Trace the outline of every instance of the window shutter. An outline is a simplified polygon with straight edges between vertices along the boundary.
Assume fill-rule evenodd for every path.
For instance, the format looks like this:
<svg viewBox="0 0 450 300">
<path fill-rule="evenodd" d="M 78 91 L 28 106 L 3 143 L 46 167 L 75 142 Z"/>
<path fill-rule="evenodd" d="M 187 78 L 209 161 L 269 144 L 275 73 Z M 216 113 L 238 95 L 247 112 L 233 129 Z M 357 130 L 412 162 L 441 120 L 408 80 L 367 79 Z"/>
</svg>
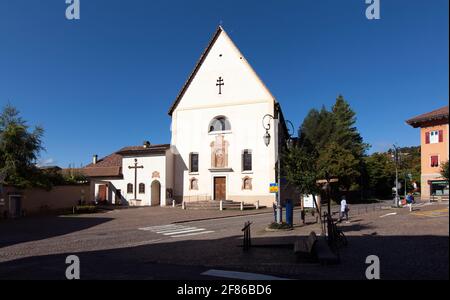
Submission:
<svg viewBox="0 0 450 300">
<path fill-rule="evenodd" d="M 430 144 L 430 132 L 426 132 L 425 135 L 425 142 L 426 144 Z"/>
<path fill-rule="evenodd" d="M 439 160 L 438 156 L 431 156 L 431 167 L 438 167 L 439 165 L 439 161 L 437 160 Z"/>
<path fill-rule="evenodd" d="M 439 142 L 442 143 L 444 141 L 443 130 L 439 130 Z"/>
</svg>

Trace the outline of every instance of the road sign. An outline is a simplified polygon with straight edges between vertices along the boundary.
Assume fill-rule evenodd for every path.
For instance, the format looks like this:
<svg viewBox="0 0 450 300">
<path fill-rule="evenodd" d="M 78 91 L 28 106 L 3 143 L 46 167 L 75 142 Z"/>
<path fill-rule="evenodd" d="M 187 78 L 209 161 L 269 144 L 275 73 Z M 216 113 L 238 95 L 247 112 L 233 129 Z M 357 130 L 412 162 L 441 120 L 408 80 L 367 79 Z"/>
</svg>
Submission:
<svg viewBox="0 0 450 300">
<path fill-rule="evenodd" d="M 279 187 L 277 183 L 271 183 L 270 186 L 270 193 L 278 193 L 279 191 Z"/>
</svg>

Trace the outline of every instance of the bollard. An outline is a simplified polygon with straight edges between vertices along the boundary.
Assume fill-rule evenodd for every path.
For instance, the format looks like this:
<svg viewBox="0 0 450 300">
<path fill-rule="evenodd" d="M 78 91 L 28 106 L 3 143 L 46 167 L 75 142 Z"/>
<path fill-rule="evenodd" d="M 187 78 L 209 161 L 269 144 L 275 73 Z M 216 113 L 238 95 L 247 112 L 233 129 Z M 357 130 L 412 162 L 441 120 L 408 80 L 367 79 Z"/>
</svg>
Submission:
<svg viewBox="0 0 450 300">
<path fill-rule="evenodd" d="M 257 200 L 255 204 L 256 211 L 257 210 L 259 210 L 259 200 Z"/>
<path fill-rule="evenodd" d="M 175 208 L 176 207 L 176 203 L 175 200 L 172 200 L 172 207 Z"/>
<path fill-rule="evenodd" d="M 220 200 L 220 206 L 219 204 L 220 208 L 219 207 L 220 211 L 223 211 L 223 200 Z"/>
<path fill-rule="evenodd" d="M 185 210 L 186 208 L 186 204 L 183 200 L 182 205 L 182 209 Z"/>
<path fill-rule="evenodd" d="M 243 211 L 244 209 L 244 202 L 241 202 L 240 205 L 240 210 Z"/>
</svg>

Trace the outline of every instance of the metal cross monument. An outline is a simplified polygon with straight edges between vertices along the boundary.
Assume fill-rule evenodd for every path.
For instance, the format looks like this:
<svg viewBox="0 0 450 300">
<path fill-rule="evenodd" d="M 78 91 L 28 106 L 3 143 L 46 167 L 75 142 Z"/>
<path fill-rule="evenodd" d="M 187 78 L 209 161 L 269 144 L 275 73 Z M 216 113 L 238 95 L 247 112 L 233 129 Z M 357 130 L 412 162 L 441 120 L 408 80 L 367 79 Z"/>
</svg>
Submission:
<svg viewBox="0 0 450 300">
<path fill-rule="evenodd" d="M 137 200 L 137 169 L 141 169 L 145 168 L 142 166 L 138 166 L 138 164 L 137 159 L 134 160 L 135 162 L 134 166 L 130 166 L 127 168 L 132 169 L 136 170 L 135 171 L 135 175 L 134 190 L 134 200 Z"/>
</svg>

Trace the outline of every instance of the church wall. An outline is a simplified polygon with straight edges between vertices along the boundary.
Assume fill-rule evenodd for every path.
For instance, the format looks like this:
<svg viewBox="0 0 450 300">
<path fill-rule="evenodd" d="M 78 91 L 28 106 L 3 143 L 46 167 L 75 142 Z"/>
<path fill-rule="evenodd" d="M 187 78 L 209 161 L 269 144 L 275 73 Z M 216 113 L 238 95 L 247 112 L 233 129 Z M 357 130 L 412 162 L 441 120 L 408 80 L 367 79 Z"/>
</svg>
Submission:
<svg viewBox="0 0 450 300">
<path fill-rule="evenodd" d="M 273 97 L 270 92 L 259 78 L 245 58 L 226 33 L 223 31 L 211 49 L 207 57 L 183 96 L 182 101 L 178 104 L 177 109 L 181 110 L 192 109 L 198 109 L 212 107 L 222 107 L 228 105 L 238 105 L 242 103 L 252 103 L 272 101 Z M 219 78 L 223 79 L 222 93 L 218 95 L 218 88 L 215 83 Z"/>
<path fill-rule="evenodd" d="M 170 190 L 170 194 L 166 195 L 168 198 L 166 199 L 167 203 L 167 204 L 171 204 L 171 202 L 173 199 L 174 179 L 174 155 L 172 149 L 170 149 L 166 151 L 166 164 L 165 171 L 166 189 L 168 189 L 168 193 Z"/>
<path fill-rule="evenodd" d="M 274 97 L 263 83 L 242 54 L 222 28 L 220 33 L 210 46 L 207 55 L 196 70 L 195 75 L 189 82 L 171 114 L 172 118 L 172 138 L 171 143 L 175 153 L 174 176 L 174 191 L 177 201 L 200 201 L 214 199 L 214 177 L 226 177 L 225 195 L 228 200 L 255 202 L 259 200 L 265 205 L 271 205 L 276 196 L 269 193 L 269 184 L 275 181 L 275 128 L 274 121 L 270 119 L 272 141 L 268 148 L 264 143 L 263 138 L 265 131 L 261 122 L 266 114 L 274 115 Z M 225 116 L 231 124 L 231 130 L 218 134 L 210 134 L 208 130 L 211 120 L 219 116 Z M 252 172 L 242 172 L 242 154 L 245 149 L 252 150 Z M 199 171 L 195 173 L 189 172 L 190 153 L 199 153 Z M 219 171 L 211 170 L 214 161 L 227 165 Z M 248 180 L 246 189 L 243 180 L 246 176 Z"/>
<path fill-rule="evenodd" d="M 276 196 L 269 194 L 269 184 L 275 181 L 275 143 L 273 125 L 271 131 L 272 141 L 269 147 L 264 144 L 263 137 L 265 131 L 262 125 L 262 118 L 268 113 L 273 114 L 273 105 L 267 101 L 262 103 L 246 104 L 216 108 L 208 108 L 192 110 L 177 110 L 173 116 L 172 142 L 179 154 L 176 158 L 175 175 L 182 174 L 176 182 L 176 195 L 178 199 L 182 198 L 186 201 L 193 201 L 212 200 L 214 192 L 214 185 L 213 178 L 223 176 L 227 178 L 226 191 L 227 199 L 252 202 L 259 200 L 266 205 L 271 205 Z M 228 143 L 228 167 L 233 170 L 229 172 L 214 172 L 210 170 L 212 166 L 211 143 L 215 142 L 217 134 L 208 133 L 209 124 L 212 119 L 220 115 L 226 116 L 231 124 L 231 131 L 223 133 L 224 140 Z M 244 149 L 252 150 L 252 172 L 242 172 L 242 153 Z M 192 152 L 199 153 L 199 173 L 189 173 L 189 156 Z M 251 190 L 243 190 L 243 180 L 246 176 L 251 178 Z M 190 190 L 190 181 L 193 177 L 198 180 L 198 190 Z"/>
<path fill-rule="evenodd" d="M 137 186 L 141 183 L 145 184 L 145 194 L 139 194 L 139 190 L 138 188 L 137 198 L 142 201 L 139 205 L 146 206 L 151 206 L 151 185 L 154 180 L 158 181 L 161 185 L 161 206 L 166 206 L 166 190 L 167 186 L 166 179 L 166 155 L 159 155 L 157 156 L 136 157 L 138 160 L 138 166 L 142 166 L 145 168 L 137 170 Z M 129 169 L 128 166 L 134 166 L 134 161 L 135 157 L 124 157 L 122 163 L 123 182 L 122 195 L 132 206 L 133 204 L 131 200 L 134 200 L 134 193 L 127 193 L 127 184 L 130 183 L 134 185 L 134 175 L 135 177 L 134 169 Z"/>
</svg>

